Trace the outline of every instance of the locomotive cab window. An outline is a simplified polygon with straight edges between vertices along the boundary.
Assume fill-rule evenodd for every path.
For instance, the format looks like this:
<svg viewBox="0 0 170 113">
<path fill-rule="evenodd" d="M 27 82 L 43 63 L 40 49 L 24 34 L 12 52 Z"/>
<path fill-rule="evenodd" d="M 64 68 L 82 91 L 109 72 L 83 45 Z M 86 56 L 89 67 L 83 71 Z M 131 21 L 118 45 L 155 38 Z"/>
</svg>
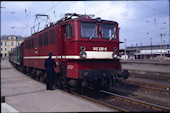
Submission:
<svg viewBox="0 0 170 113">
<path fill-rule="evenodd" d="M 112 25 L 102 24 L 101 27 L 102 33 L 102 37 L 103 39 L 107 39 L 111 40 L 112 39 L 116 39 L 116 29 L 114 25 Z"/>
<path fill-rule="evenodd" d="M 73 24 L 68 24 L 67 27 L 67 38 L 71 39 L 73 34 L 72 25 Z"/>
<path fill-rule="evenodd" d="M 84 38 L 88 38 L 92 39 L 93 38 L 97 38 L 98 36 L 97 29 L 97 25 L 94 23 L 81 23 L 81 37 Z"/>
</svg>

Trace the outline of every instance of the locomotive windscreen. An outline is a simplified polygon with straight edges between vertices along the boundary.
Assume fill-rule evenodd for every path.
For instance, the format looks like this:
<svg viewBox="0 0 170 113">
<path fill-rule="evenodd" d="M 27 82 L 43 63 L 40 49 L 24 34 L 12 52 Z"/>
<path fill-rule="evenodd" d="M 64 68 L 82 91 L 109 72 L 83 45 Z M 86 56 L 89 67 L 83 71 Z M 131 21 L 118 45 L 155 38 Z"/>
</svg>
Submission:
<svg viewBox="0 0 170 113">
<path fill-rule="evenodd" d="M 102 38 L 107 39 L 111 39 L 109 40 L 113 39 L 116 39 L 116 33 L 115 26 L 113 25 L 102 24 L 101 26 L 102 30 Z"/>
<path fill-rule="evenodd" d="M 97 29 L 97 25 L 94 23 L 81 23 L 81 37 L 84 38 L 97 38 L 98 36 Z"/>
</svg>

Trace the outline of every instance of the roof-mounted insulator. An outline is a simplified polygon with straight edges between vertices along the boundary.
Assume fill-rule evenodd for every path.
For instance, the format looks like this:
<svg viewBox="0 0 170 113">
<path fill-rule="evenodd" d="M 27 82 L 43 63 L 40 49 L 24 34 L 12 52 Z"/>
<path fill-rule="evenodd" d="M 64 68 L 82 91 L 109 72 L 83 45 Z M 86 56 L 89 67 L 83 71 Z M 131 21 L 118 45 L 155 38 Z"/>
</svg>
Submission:
<svg viewBox="0 0 170 113">
<path fill-rule="evenodd" d="M 48 24 L 46 24 L 45 28 L 48 28 Z"/>
<path fill-rule="evenodd" d="M 50 26 L 50 27 L 54 25 L 53 24 L 51 21 Z"/>
<path fill-rule="evenodd" d="M 80 18 L 85 18 L 90 19 L 91 17 L 87 15 L 81 15 Z"/>
<path fill-rule="evenodd" d="M 98 17 L 95 19 L 100 22 L 102 20 L 100 19 L 102 18 Z"/>
</svg>

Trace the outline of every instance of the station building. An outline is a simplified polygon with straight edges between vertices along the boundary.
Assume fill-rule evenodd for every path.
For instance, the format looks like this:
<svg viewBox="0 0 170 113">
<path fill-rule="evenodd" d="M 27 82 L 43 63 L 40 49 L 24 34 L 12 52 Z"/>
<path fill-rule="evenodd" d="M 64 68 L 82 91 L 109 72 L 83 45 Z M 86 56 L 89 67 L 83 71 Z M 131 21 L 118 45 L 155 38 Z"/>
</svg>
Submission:
<svg viewBox="0 0 170 113">
<path fill-rule="evenodd" d="M 159 57 L 161 57 L 165 58 L 165 57 L 170 59 L 170 44 L 165 44 L 167 45 L 161 45 L 163 46 L 159 45 L 145 46 L 140 46 L 136 47 L 138 46 L 134 47 L 136 46 L 130 47 L 125 48 L 127 49 L 123 48 L 125 49 L 120 49 L 120 55 L 121 59 L 126 59 L 124 58 L 129 59 L 155 59 Z"/>
<path fill-rule="evenodd" d="M 3 35 L 2 37 L 1 35 L 0 41 L 1 39 L 0 43 L 1 49 L 1 57 L 3 58 L 8 57 L 9 53 L 9 51 L 13 50 L 13 49 L 24 41 L 24 37 L 20 36 L 10 35 L 6 36 L 8 35 Z"/>
</svg>

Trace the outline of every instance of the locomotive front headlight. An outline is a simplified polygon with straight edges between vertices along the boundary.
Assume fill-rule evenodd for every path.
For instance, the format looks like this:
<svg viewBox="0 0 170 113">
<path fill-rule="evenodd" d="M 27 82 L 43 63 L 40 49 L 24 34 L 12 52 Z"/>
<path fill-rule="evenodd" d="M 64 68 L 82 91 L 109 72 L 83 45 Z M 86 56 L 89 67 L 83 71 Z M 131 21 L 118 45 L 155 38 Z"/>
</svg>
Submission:
<svg viewBox="0 0 170 113">
<path fill-rule="evenodd" d="M 112 57 L 115 59 L 118 57 L 116 52 L 113 52 Z"/>
<path fill-rule="evenodd" d="M 114 52 L 117 52 L 117 48 L 115 46 L 113 49 Z"/>
<path fill-rule="evenodd" d="M 81 51 L 80 54 L 80 58 L 85 59 L 86 59 L 87 55 L 85 51 Z"/>
</svg>

